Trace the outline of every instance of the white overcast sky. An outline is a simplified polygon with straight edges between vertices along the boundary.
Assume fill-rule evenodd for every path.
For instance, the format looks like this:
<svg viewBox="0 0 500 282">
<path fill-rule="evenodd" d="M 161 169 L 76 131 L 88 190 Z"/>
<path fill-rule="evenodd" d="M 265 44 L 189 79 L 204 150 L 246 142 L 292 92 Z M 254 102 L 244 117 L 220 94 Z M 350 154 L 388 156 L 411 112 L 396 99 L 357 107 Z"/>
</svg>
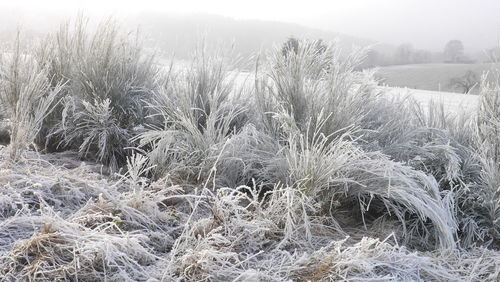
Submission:
<svg viewBox="0 0 500 282">
<path fill-rule="evenodd" d="M 438 50 L 450 39 L 461 39 L 468 50 L 477 50 L 498 45 L 498 38 L 500 31 L 500 0 L 305 0 L 301 1 L 267 0 L 217 0 L 213 1 L 193 0 L 165 1 L 157 0 L 0 0 L 0 7 L 27 8 L 40 12 L 47 11 L 67 11 L 71 15 L 77 11 L 89 13 L 124 15 L 140 11 L 150 11 L 170 13 L 203 13 L 216 14 L 241 19 L 257 19 L 290 22 L 372 39 L 390 44 L 411 43 L 416 47 Z"/>
</svg>

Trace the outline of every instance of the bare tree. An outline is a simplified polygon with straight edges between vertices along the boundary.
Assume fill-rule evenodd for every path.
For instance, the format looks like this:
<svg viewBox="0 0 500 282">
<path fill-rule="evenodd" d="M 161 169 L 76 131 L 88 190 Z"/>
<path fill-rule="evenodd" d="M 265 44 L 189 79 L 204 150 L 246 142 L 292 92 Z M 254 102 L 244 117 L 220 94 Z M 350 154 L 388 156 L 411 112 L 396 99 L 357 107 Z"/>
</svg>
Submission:
<svg viewBox="0 0 500 282">
<path fill-rule="evenodd" d="M 416 50 L 413 54 L 412 56 L 412 60 L 413 62 L 418 64 L 427 63 L 431 62 L 432 58 L 431 58 L 432 56 L 430 52 L 426 50 Z"/>
<path fill-rule="evenodd" d="M 395 52 L 395 61 L 400 64 L 407 64 L 411 63 L 412 56 L 413 52 L 413 46 L 410 44 L 402 44 L 400 45 L 399 45 Z"/>
<path fill-rule="evenodd" d="M 476 86 L 480 83 L 478 76 L 474 71 L 468 70 L 463 76 L 450 79 L 450 81 L 449 86 L 456 89 L 460 89 L 463 93 L 468 93 Z"/>
<path fill-rule="evenodd" d="M 463 59 L 464 51 L 464 47 L 461 41 L 459 40 L 450 40 L 446 45 L 444 50 L 444 54 L 447 62 L 457 63 L 462 61 L 461 60 Z"/>
</svg>

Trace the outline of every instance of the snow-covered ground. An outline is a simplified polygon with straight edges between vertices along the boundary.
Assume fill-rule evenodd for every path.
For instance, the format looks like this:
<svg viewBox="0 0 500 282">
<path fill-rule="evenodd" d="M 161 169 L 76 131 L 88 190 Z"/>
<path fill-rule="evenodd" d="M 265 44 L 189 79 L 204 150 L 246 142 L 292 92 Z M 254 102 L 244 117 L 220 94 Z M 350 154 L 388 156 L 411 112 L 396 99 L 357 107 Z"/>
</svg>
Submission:
<svg viewBox="0 0 500 282">
<path fill-rule="evenodd" d="M 446 92 L 430 91 L 424 90 L 403 88 L 387 87 L 382 87 L 385 91 L 384 92 L 393 97 L 409 95 L 422 104 L 426 109 L 430 102 L 443 103 L 444 107 L 448 112 L 461 113 L 467 113 L 476 112 L 478 107 L 479 102 L 479 98 L 477 95 Z"/>
<path fill-rule="evenodd" d="M 380 89 L 387 95 L 391 97 L 402 97 L 409 95 L 422 104 L 423 108 L 427 109 L 431 101 L 435 103 L 443 103 L 444 107 L 447 112 L 460 114 L 461 113 L 469 113 L 476 112 L 478 107 L 479 98 L 477 95 L 447 92 L 432 91 L 415 89 L 393 87 L 381 86 Z M 244 72 L 240 72 L 236 74 L 236 82 L 241 85 L 242 84 L 253 86 L 255 77 L 252 73 Z M 235 75 L 235 73 L 230 71 L 231 75 Z"/>
</svg>

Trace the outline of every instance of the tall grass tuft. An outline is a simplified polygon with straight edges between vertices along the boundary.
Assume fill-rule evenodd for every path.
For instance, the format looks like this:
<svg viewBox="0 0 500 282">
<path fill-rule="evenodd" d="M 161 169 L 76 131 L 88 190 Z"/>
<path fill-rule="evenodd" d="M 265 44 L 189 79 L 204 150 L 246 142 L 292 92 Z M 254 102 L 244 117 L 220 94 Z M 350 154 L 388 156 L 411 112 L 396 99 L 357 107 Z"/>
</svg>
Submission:
<svg viewBox="0 0 500 282">
<path fill-rule="evenodd" d="M 387 99 L 369 72 L 358 72 L 355 68 L 365 54 L 363 49 L 344 57 L 337 48 L 314 42 L 296 40 L 292 48 L 275 50 L 256 66 L 255 85 L 241 84 L 240 75 L 222 52 L 212 56 L 202 48 L 186 68 L 157 69 L 152 57 L 141 51 L 137 42 L 121 34 L 112 22 L 104 22 L 93 31 L 81 17 L 74 26 L 64 24 L 59 32 L 47 38 L 33 59 L 16 49 L 13 56 L 0 62 L 0 114 L 11 126 L 13 152 L 0 148 L 0 276 L 10 280 L 68 280 L 269 281 L 310 280 L 497 281 L 500 274 L 499 229 L 499 176 L 500 84 L 483 85 L 480 108 L 476 115 L 450 116 L 439 103 L 424 109 L 411 99 Z M 11 163 L 29 143 L 39 142 L 49 133 L 48 147 L 79 151 L 41 154 L 27 150 L 23 155 L 27 161 Z M 103 175 L 101 165 L 76 160 L 80 156 L 126 170 L 111 177 Z"/>
<path fill-rule="evenodd" d="M 360 125 L 363 118 L 369 111 L 370 103 L 378 97 L 374 81 L 370 79 L 370 73 L 354 72 L 355 67 L 361 62 L 366 54 L 366 50 L 362 49 L 355 51 L 347 56 L 342 56 L 340 50 L 331 45 L 322 49 L 317 49 L 317 42 L 300 42 L 297 52 L 284 56 L 277 50 L 268 55 L 270 64 L 263 67 L 264 74 L 257 81 L 256 93 L 258 107 L 264 115 L 282 110 L 286 111 L 293 119 L 299 128 L 304 131 L 307 124 L 311 118 L 313 123 L 322 109 L 326 114 L 334 113 L 322 127 L 322 131 L 327 135 L 334 133 L 339 136 L 347 128 Z M 266 128 L 276 128 L 280 125 L 272 125 L 277 122 L 265 117 L 263 121 L 272 124 L 267 124 Z"/>
<path fill-rule="evenodd" d="M 115 169 L 124 164 L 128 152 L 124 149 L 135 145 L 129 141 L 134 128 L 144 124 L 145 106 L 155 88 L 155 81 L 158 69 L 154 62 L 154 55 L 146 54 L 142 49 L 138 39 L 129 34 L 125 35 L 119 32 L 118 26 L 112 20 L 104 21 L 93 32 L 85 19 L 81 18 L 72 27 L 69 23 L 62 25 L 57 34 L 49 37 L 37 54 L 43 64 L 47 66 L 51 75 L 66 80 L 65 96 L 57 114 L 53 119 L 56 124 L 48 124 L 55 127 L 51 133 L 54 142 L 66 149 L 77 149 L 82 157 L 94 159 Z"/>
<path fill-rule="evenodd" d="M 162 177 L 168 174 L 176 178 L 189 182 L 205 181 L 212 173 L 212 169 L 220 162 L 226 162 L 231 159 L 237 162 L 238 156 L 233 155 L 240 149 L 236 143 L 243 139 L 236 137 L 240 134 L 246 134 L 249 130 L 244 130 L 246 119 L 246 109 L 241 101 L 241 87 L 235 84 L 235 76 L 230 74 L 224 58 L 221 54 L 209 56 L 203 49 L 194 58 L 191 66 L 187 69 L 176 70 L 171 68 L 168 72 L 161 89 L 153 94 L 149 107 L 153 113 L 149 130 L 139 136 L 141 146 L 145 148 L 151 148 L 147 154 L 151 165 L 155 166 L 154 173 L 157 177 Z M 218 173 L 219 179 L 225 179 L 222 175 Z"/>
<path fill-rule="evenodd" d="M 480 180 L 474 188 L 473 193 L 475 199 L 472 200 L 473 206 L 469 208 L 474 214 L 477 222 L 485 235 L 485 239 L 492 239 L 496 246 L 500 246 L 500 142 L 500 73 L 496 73 L 497 78 L 492 84 L 486 83 L 484 77 L 480 95 L 480 106 L 477 119 L 478 123 L 478 140 L 479 156 L 481 167 Z"/>
<path fill-rule="evenodd" d="M 25 149 L 33 144 L 36 148 L 35 140 L 40 132 L 44 120 L 51 112 L 57 103 L 55 101 L 63 86 L 60 82 L 55 82 L 55 79 L 49 77 L 48 69 L 39 67 L 29 53 L 23 53 L 19 33 L 12 53 L 3 55 L 4 57 L 0 63 L 0 111 L 7 120 L 10 130 L 10 159 L 16 161 Z"/>
<path fill-rule="evenodd" d="M 341 219 L 347 210 L 367 227 L 375 219 L 395 217 L 403 226 L 402 234 L 409 241 L 418 234 L 426 239 L 419 243 L 431 249 L 434 243 L 444 248 L 454 248 L 457 228 L 450 195 L 440 192 L 439 185 L 433 176 L 393 159 L 382 151 L 365 146 L 370 132 L 382 128 L 373 128 L 367 121 L 369 117 L 378 114 L 379 94 L 369 73 L 354 72 L 354 68 L 364 53 L 355 53 L 344 59 L 330 47 L 322 54 L 312 47 L 315 43 L 301 42 L 297 52 L 283 56 L 278 52 L 274 52 L 268 71 L 267 79 L 257 80 L 258 92 L 257 99 L 268 99 L 260 107 L 263 127 L 276 136 L 281 147 L 277 156 L 270 164 L 269 172 L 274 173 L 274 180 L 296 188 L 317 201 L 323 214 L 329 214 L 338 221 L 339 226 L 352 226 L 353 222 Z"/>
</svg>

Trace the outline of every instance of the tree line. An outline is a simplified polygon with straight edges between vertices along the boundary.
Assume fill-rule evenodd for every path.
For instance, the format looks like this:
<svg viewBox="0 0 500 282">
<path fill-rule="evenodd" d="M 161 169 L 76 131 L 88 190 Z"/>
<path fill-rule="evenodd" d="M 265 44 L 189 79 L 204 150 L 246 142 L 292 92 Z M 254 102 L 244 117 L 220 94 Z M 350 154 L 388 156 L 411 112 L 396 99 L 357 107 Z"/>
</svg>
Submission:
<svg viewBox="0 0 500 282">
<path fill-rule="evenodd" d="M 474 63 L 475 60 L 466 55 L 464 46 L 461 40 L 454 39 L 447 42 L 442 51 L 438 52 L 434 52 L 427 50 L 414 48 L 412 44 L 406 43 L 398 45 L 392 54 L 384 54 L 375 50 L 371 50 L 368 54 L 363 67 L 370 67 L 390 65 L 418 64 L 433 63 Z M 487 55 L 490 59 L 494 57 L 493 54 L 499 54 L 498 50 L 492 49 L 486 51 L 492 55 Z"/>
</svg>

